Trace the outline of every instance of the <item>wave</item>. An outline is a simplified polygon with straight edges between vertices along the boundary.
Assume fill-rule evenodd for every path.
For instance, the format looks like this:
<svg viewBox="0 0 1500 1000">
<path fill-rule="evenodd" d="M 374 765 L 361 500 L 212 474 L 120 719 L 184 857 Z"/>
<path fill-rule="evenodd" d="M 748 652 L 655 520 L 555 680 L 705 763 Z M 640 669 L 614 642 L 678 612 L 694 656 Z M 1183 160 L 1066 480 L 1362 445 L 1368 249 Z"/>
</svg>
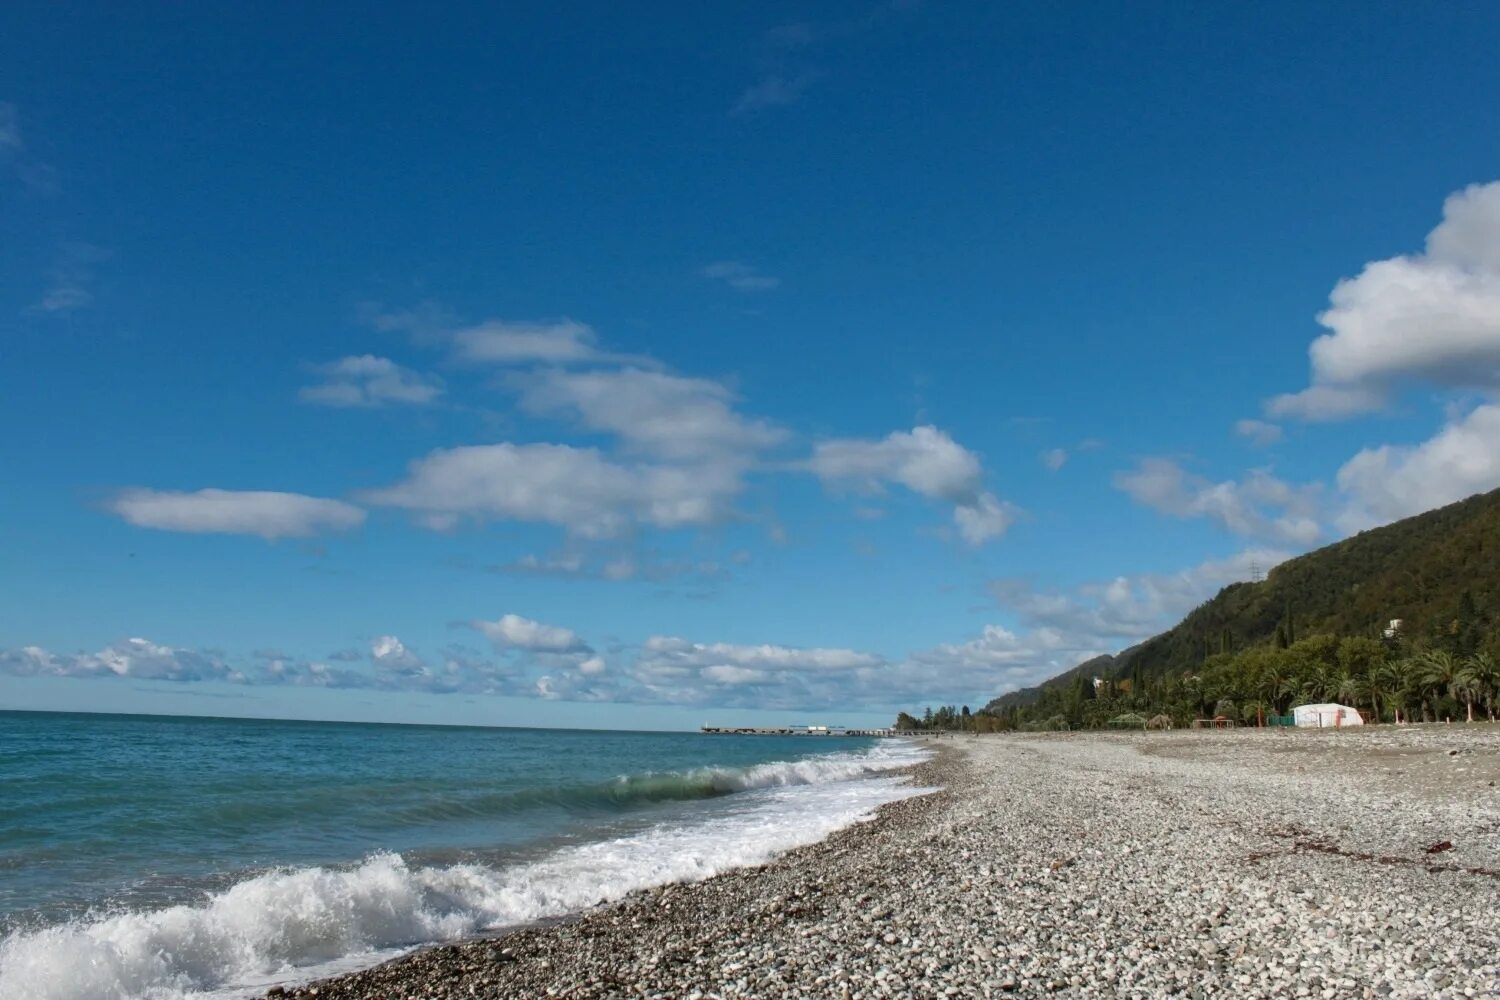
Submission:
<svg viewBox="0 0 1500 1000">
<path fill-rule="evenodd" d="M 750 790 L 850 780 L 873 775 L 912 764 L 911 750 L 877 747 L 865 753 L 835 753 L 793 761 L 770 762 L 744 767 L 709 767 L 680 771 L 627 774 L 607 781 L 437 799 L 401 809 L 393 819 L 403 822 L 513 814 L 530 808 L 551 806 L 581 812 L 625 810 L 654 803 L 708 799 Z"/>
<path fill-rule="evenodd" d="M 302 981 L 332 971 L 371 963 L 410 947 L 565 914 L 650 886 L 701 879 L 731 868 L 758 864 L 869 816 L 877 805 L 924 792 L 878 772 L 912 763 L 922 755 L 906 747 L 878 747 L 865 754 L 834 754 L 802 761 L 619 779 L 626 795 L 664 797 L 686 789 L 714 795 L 756 789 L 742 804 L 678 826 L 659 826 L 623 837 L 566 848 L 533 863 L 501 868 L 475 863 L 417 867 L 396 854 L 375 854 L 354 867 L 277 870 L 246 879 L 193 905 L 100 914 L 49 927 L 17 931 L 0 942 L 0 995 L 50 1000 L 181 1000 L 188 997 L 243 995 L 279 981 Z"/>
</svg>

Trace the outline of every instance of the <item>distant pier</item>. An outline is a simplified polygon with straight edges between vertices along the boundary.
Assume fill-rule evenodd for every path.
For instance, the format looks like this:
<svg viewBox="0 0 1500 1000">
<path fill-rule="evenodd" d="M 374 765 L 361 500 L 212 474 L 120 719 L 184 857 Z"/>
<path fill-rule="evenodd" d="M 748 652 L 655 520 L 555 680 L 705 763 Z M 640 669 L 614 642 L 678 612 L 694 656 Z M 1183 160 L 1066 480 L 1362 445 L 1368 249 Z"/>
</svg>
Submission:
<svg viewBox="0 0 1500 1000">
<path fill-rule="evenodd" d="M 699 728 L 702 733 L 721 735 L 796 736 L 821 737 L 888 737 L 908 735 L 904 732 L 889 728 L 852 728 L 837 726 L 737 727 L 705 725 Z"/>
</svg>

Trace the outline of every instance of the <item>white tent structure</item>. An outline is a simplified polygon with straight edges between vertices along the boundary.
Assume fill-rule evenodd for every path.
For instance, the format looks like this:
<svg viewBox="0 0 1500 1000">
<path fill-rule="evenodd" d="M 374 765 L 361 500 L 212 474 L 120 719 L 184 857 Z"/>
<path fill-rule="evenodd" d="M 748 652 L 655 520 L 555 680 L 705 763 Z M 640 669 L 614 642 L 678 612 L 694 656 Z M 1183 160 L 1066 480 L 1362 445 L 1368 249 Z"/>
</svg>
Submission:
<svg viewBox="0 0 1500 1000">
<path fill-rule="evenodd" d="M 1294 721 L 1296 727 L 1326 728 L 1356 726 L 1365 724 L 1363 718 L 1355 708 L 1334 703 L 1300 705 L 1293 709 Z"/>
</svg>

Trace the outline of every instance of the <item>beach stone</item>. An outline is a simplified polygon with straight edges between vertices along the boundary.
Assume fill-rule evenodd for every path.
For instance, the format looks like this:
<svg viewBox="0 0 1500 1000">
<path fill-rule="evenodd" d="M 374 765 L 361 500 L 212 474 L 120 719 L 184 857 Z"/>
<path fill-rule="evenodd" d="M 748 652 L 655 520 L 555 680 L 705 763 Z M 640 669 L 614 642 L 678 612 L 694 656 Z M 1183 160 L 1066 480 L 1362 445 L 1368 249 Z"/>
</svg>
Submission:
<svg viewBox="0 0 1500 1000">
<path fill-rule="evenodd" d="M 1500 875 L 1500 813 L 1500 728 L 1456 725 L 1335 731 L 1015 735 L 949 740 L 909 780 L 941 791 L 883 806 L 875 817 L 762 867 L 726 873 L 705 882 L 640 892 L 562 923 L 523 929 L 500 938 L 428 949 L 369 970 L 267 995 L 340 1000 L 544 997 L 820 998 L 1044 996 L 1405 998 L 1500 995 Z M 1460 750 L 1466 774 L 1451 766 L 1448 750 Z"/>
</svg>

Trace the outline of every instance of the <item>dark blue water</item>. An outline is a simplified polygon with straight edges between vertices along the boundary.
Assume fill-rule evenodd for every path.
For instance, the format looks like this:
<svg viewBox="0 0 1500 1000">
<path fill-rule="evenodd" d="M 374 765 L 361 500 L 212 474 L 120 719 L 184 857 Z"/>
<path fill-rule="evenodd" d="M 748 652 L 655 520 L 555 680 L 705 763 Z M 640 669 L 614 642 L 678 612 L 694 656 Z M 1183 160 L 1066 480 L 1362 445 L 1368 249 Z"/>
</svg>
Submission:
<svg viewBox="0 0 1500 1000">
<path fill-rule="evenodd" d="M 749 737 L 0 712 L 0 996 L 104 997 L 224 995 L 337 963 L 355 964 L 406 946 L 557 914 L 649 884 L 706 875 L 823 835 L 910 791 L 885 773 L 913 758 L 904 746 L 845 738 Z"/>
</svg>

